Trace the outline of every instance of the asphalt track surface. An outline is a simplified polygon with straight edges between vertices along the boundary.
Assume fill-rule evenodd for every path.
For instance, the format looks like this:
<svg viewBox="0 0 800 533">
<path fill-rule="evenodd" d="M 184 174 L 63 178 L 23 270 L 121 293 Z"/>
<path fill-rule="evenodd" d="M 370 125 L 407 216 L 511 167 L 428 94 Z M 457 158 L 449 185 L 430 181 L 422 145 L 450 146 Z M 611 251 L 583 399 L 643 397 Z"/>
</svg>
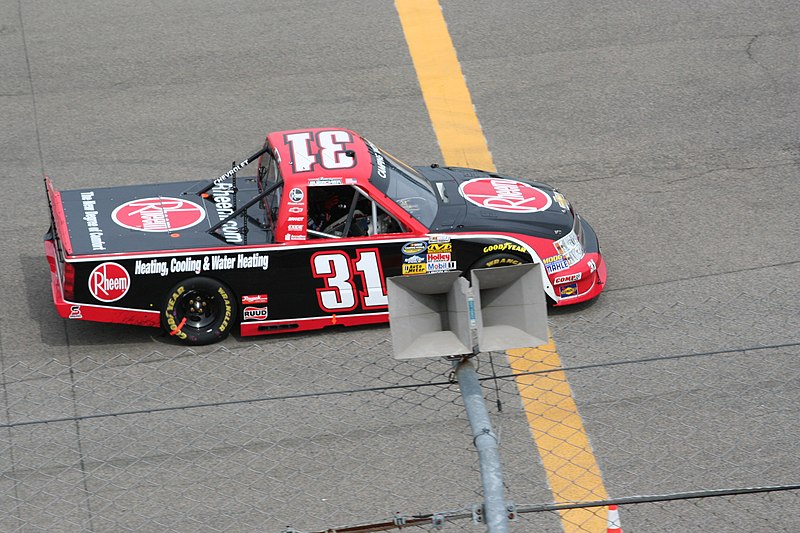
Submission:
<svg viewBox="0 0 800 533">
<path fill-rule="evenodd" d="M 607 290 L 595 304 L 551 314 L 551 327 L 563 364 L 571 366 L 689 354 L 732 354 L 705 359 L 701 371 L 686 358 L 624 371 L 615 366 L 573 373 L 569 379 L 611 497 L 707 488 L 800 482 L 798 406 L 800 359 L 800 223 L 797 216 L 800 197 L 800 8 L 793 1 L 625 2 L 442 2 L 443 11 L 480 121 L 497 169 L 557 185 L 597 229 L 610 270 Z M 83 359 L 102 360 L 122 352 L 134 362 L 156 351 L 168 355 L 182 350 L 149 330 L 62 321 L 52 308 L 41 238 L 49 223 L 41 179 L 47 173 L 60 189 L 215 177 L 260 146 L 266 131 L 328 125 L 352 128 L 412 164 L 442 161 L 393 1 L 157 2 L 0 2 L 0 159 L 2 242 L 0 261 L 0 352 L 6 406 L 41 393 L 44 398 L 29 412 L 3 412 L 6 420 L 56 417 L 61 409 L 47 404 L 47 394 L 14 380 L 13 369 Z M 755 531 L 799 531 L 798 498 L 749 501 Z M 642 464 L 635 478 L 614 468 L 643 427 L 641 404 L 645 395 L 650 416 L 658 413 L 662 431 L 641 450 Z M 294 343 L 378 343 L 389 334 L 385 327 L 302 336 Z M 641 531 L 670 531 L 675 509 L 652 507 Z M 756 392 L 764 408 L 757 419 L 734 416 L 741 391 Z M 763 463 L 762 477 L 726 476 L 718 473 L 738 461 Z M 710 456 L 702 468 L 681 470 L 687 452 L 700 449 Z M 232 350 L 278 341 L 232 337 L 224 345 Z M 505 457 L 507 470 L 525 472 L 534 456 Z M 2 456 L 4 495 L 16 459 Z M 5 516 L 4 529 L 20 527 L 20 516 Z M 7 451 L 24 449 L 9 430 Z M 702 513 L 693 512 L 695 530 L 706 530 Z M 715 462 L 713 452 L 722 448 L 737 452 Z M 774 387 L 774 370 L 792 378 Z M 680 469 L 680 484 L 662 474 Z M 614 442 L 610 428 L 631 442 Z M 30 523 L 48 523 L 50 511 Z M 536 501 L 549 501 L 545 486 Z M 704 390 L 706 382 L 729 385 Z M 56 438 L 43 431 L 37 439 Z"/>
</svg>

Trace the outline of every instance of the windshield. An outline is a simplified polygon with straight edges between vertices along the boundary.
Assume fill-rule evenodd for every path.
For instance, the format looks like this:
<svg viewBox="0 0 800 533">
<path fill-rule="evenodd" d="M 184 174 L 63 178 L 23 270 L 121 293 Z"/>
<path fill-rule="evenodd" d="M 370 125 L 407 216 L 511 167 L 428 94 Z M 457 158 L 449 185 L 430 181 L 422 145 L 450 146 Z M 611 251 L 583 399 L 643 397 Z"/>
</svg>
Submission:
<svg viewBox="0 0 800 533">
<path fill-rule="evenodd" d="M 438 208 L 437 198 L 433 187 L 429 181 L 415 170 L 389 154 L 368 143 L 373 150 L 377 175 L 372 181 L 383 192 L 413 217 L 418 220 L 427 227 L 431 226 L 436 216 Z"/>
</svg>

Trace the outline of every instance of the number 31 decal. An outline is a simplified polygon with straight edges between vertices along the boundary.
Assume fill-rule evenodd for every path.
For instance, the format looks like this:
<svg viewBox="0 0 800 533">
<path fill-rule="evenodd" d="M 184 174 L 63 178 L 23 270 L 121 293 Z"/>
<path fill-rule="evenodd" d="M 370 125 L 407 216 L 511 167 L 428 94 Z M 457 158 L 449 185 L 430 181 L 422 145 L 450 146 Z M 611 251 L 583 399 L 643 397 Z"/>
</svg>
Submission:
<svg viewBox="0 0 800 533">
<path fill-rule="evenodd" d="M 360 304 L 365 310 L 386 307 L 388 300 L 378 250 L 373 248 L 357 250 L 355 260 L 342 251 L 318 252 L 311 257 L 312 276 L 324 279 L 325 287 L 316 289 L 320 308 L 330 312 L 340 312 L 353 310 Z M 359 275 L 363 289 L 357 292 L 354 278 Z"/>
<path fill-rule="evenodd" d="M 353 152 L 348 150 L 347 144 L 353 142 L 353 138 L 349 132 L 338 130 L 319 131 L 314 137 L 311 132 L 300 132 L 285 135 L 285 142 L 290 145 L 292 156 L 291 162 L 294 173 L 308 172 L 314 170 L 315 165 L 319 164 L 324 168 L 330 170 L 353 168 L 356 162 Z"/>
</svg>

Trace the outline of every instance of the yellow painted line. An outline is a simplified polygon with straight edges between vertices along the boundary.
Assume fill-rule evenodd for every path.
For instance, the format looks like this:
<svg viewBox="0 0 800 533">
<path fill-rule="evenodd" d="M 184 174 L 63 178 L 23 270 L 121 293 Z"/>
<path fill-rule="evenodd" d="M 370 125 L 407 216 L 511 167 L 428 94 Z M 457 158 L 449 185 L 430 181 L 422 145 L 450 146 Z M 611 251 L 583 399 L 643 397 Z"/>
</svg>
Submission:
<svg viewBox="0 0 800 533">
<path fill-rule="evenodd" d="M 471 100 L 441 8 L 437 0 L 397 0 L 396 5 L 427 108 L 446 164 L 455 165 L 494 171 L 494 164 Z"/>
<path fill-rule="evenodd" d="M 547 345 L 537 348 L 524 348 L 507 352 L 514 373 L 546 371 L 539 374 L 518 376 L 517 383 L 531 431 L 545 469 L 554 500 L 558 503 L 606 499 L 607 495 L 599 469 L 564 372 L 554 343 L 551 337 Z M 479 122 L 438 0 L 396 0 L 396 6 L 425 102 L 446 164 L 491 170 L 495 167 Z M 603 531 L 607 524 L 605 514 L 592 509 L 574 509 L 561 512 L 563 529 L 569 533 L 583 531 Z"/>
</svg>

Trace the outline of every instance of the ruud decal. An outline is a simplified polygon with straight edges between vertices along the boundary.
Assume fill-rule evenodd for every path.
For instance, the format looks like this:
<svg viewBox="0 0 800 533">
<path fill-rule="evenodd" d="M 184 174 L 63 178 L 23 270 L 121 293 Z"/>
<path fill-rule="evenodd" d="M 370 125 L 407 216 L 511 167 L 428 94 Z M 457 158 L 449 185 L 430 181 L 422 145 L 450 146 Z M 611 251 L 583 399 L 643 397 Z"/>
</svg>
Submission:
<svg viewBox="0 0 800 533">
<path fill-rule="evenodd" d="M 249 306 L 244 308 L 243 313 L 243 319 L 246 321 L 262 321 L 268 319 L 268 309 L 265 307 L 259 307 Z"/>
</svg>

